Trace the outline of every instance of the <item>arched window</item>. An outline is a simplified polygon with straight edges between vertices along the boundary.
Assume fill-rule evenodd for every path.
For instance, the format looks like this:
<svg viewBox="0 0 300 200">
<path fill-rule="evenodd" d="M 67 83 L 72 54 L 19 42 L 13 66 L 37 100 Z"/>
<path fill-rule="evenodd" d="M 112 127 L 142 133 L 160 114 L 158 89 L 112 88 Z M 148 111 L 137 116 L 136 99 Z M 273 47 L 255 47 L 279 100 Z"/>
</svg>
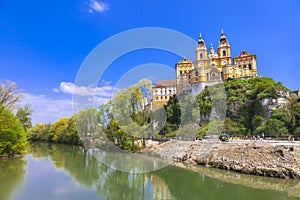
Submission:
<svg viewBox="0 0 300 200">
<path fill-rule="evenodd" d="M 223 56 L 226 56 L 226 50 L 223 50 Z"/>
<path fill-rule="evenodd" d="M 203 57 L 203 53 L 200 53 L 200 59 L 204 58 Z"/>
</svg>

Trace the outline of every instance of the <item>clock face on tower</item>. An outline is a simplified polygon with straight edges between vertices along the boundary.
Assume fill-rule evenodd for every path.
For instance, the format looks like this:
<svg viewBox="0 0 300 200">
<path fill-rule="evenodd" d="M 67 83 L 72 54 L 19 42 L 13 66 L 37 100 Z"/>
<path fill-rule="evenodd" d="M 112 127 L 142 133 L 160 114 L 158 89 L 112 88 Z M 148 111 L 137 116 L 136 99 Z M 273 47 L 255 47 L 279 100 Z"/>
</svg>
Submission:
<svg viewBox="0 0 300 200">
<path fill-rule="evenodd" d="M 227 63 L 227 61 L 226 60 L 222 60 L 222 65 L 226 65 Z"/>
</svg>

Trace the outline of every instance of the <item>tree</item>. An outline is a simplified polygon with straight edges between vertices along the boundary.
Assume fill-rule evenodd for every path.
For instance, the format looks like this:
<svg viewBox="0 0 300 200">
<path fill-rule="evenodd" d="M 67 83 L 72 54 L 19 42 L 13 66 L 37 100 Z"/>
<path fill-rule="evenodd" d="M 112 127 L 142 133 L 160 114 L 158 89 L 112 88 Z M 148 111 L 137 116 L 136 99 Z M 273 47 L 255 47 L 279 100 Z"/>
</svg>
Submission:
<svg viewBox="0 0 300 200">
<path fill-rule="evenodd" d="M 68 118 L 67 119 L 66 126 L 65 143 L 77 145 L 83 144 L 82 143 L 78 133 L 76 126 L 76 119 L 78 115 L 76 114 Z"/>
<path fill-rule="evenodd" d="M 258 130 L 258 131 L 266 133 L 264 134 L 266 135 L 275 136 L 280 137 L 289 135 L 288 134 L 288 130 L 286 126 L 285 127 L 285 123 L 275 118 L 270 118 L 266 123 L 266 124 L 262 126 L 257 128 Z"/>
<path fill-rule="evenodd" d="M 52 142 L 53 136 L 50 131 L 51 127 L 51 124 L 49 123 L 47 124 L 37 124 L 32 128 L 30 130 L 28 134 L 28 140 L 33 141 L 45 141 Z"/>
<path fill-rule="evenodd" d="M 300 127 L 300 98 L 297 96 L 294 95 L 288 98 L 288 102 L 283 109 L 284 109 L 290 120 L 289 120 L 288 124 L 287 124 L 291 133 L 293 134 L 297 132 L 297 127 Z"/>
<path fill-rule="evenodd" d="M 164 134 L 167 134 L 175 131 L 178 130 L 179 127 L 181 123 L 181 114 L 180 105 L 178 100 L 177 97 L 173 96 L 175 97 L 171 97 L 167 103 L 168 104 L 164 106 L 164 108 L 166 111 L 167 116 L 166 121 L 163 128 L 161 132 Z"/>
<path fill-rule="evenodd" d="M 199 107 L 200 115 L 200 121 L 208 121 L 210 113 L 211 113 L 212 105 L 210 97 L 208 88 L 206 87 L 197 97 L 198 109 Z"/>
<path fill-rule="evenodd" d="M 263 124 L 264 120 L 264 117 L 259 115 L 255 115 L 252 119 L 252 126 L 254 131 L 254 133 L 256 129 Z"/>
<path fill-rule="evenodd" d="M 224 123 L 224 127 L 223 129 L 224 133 L 235 136 L 241 136 L 246 134 L 246 129 L 242 124 L 237 121 L 235 121 L 229 118 L 226 118 Z"/>
<path fill-rule="evenodd" d="M 34 110 L 30 109 L 30 105 L 24 105 L 26 106 L 22 108 L 18 108 L 16 115 L 16 117 L 20 120 L 23 125 L 24 129 L 27 132 L 31 127 L 32 129 L 32 124 L 30 116 Z"/>
<path fill-rule="evenodd" d="M 132 84 L 129 88 L 118 91 L 116 95 L 112 98 L 110 102 L 112 109 L 113 117 L 116 121 L 119 128 L 127 134 L 131 136 L 132 146 L 134 148 L 135 138 L 142 138 L 143 142 L 143 145 L 145 145 L 145 137 L 153 134 L 152 124 L 148 124 L 149 118 L 149 113 L 146 107 L 145 103 L 146 99 L 150 99 L 151 91 L 152 90 L 151 81 L 146 79 L 143 79 L 133 86 Z"/>
<path fill-rule="evenodd" d="M 10 156 L 24 153 L 26 149 L 26 134 L 21 123 L 17 117 L 9 110 L 3 106 L 1 106 L 0 109 L 0 156 Z"/>
<path fill-rule="evenodd" d="M 12 110 L 16 108 L 16 104 L 20 99 L 22 96 L 22 95 L 16 88 L 16 83 L 8 80 L 4 83 L 0 82 L 0 106 L 5 106 L 7 109 Z"/>
<path fill-rule="evenodd" d="M 66 143 L 66 136 L 67 130 L 66 132 L 67 122 L 67 118 L 63 117 L 61 118 L 52 125 L 50 131 L 52 135 L 53 133 L 53 141 L 55 142 L 62 143 Z"/>
<path fill-rule="evenodd" d="M 84 110 L 80 110 L 80 111 L 75 118 L 75 125 L 82 142 L 89 147 L 93 146 L 96 139 L 100 139 L 102 131 L 100 128 L 100 124 L 99 122 L 97 109 L 93 108 L 87 108 Z"/>
</svg>

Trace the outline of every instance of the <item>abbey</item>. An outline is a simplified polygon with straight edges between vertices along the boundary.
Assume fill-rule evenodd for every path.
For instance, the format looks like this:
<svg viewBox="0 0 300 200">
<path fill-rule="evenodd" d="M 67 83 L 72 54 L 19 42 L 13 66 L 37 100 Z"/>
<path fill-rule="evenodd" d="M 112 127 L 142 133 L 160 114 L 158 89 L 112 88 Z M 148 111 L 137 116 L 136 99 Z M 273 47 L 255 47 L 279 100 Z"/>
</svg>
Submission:
<svg viewBox="0 0 300 200">
<path fill-rule="evenodd" d="M 168 100 L 174 95 L 186 90 L 190 91 L 194 94 L 199 94 L 206 86 L 210 86 L 228 79 L 243 78 L 249 78 L 257 76 L 256 55 L 248 53 L 247 51 L 241 51 L 240 54 L 233 58 L 231 56 L 231 48 L 227 38 L 222 30 L 218 45 L 217 51 L 215 51 L 211 43 L 209 50 L 207 48 L 204 40 L 201 34 L 196 45 L 196 56 L 194 62 L 186 58 L 184 58 L 175 64 L 176 72 L 176 80 L 160 80 L 153 88 L 153 94 L 152 103 L 153 107 L 160 107 L 167 104 Z"/>
<path fill-rule="evenodd" d="M 231 56 L 231 48 L 227 38 L 226 37 L 223 30 L 222 30 L 218 45 L 217 51 L 215 51 L 211 43 L 209 50 L 207 48 L 201 32 L 196 47 L 196 56 L 195 63 L 185 57 L 175 65 L 176 69 L 176 89 L 178 94 L 185 88 L 197 83 L 207 83 L 202 85 L 211 85 L 217 82 L 223 81 L 229 78 L 246 78 L 253 77 L 257 76 L 256 58 L 256 54 L 251 54 L 246 51 L 242 51 L 240 54 L 233 58 Z"/>
</svg>

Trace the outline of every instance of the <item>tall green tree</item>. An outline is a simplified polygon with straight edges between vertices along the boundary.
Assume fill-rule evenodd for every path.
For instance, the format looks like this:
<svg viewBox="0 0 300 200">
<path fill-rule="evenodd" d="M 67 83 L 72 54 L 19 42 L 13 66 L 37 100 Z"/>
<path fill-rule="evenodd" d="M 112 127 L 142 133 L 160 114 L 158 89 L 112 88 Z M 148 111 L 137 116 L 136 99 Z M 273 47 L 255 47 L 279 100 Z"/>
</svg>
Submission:
<svg viewBox="0 0 300 200">
<path fill-rule="evenodd" d="M 53 133 L 53 141 L 56 142 L 60 143 L 64 143 L 66 142 L 67 126 L 67 118 L 63 117 L 58 120 L 52 125 L 50 131 L 52 135 Z"/>
<path fill-rule="evenodd" d="M 25 153 L 27 141 L 26 143 L 26 134 L 22 125 L 22 124 L 16 116 L 9 110 L 3 106 L 0 106 L 0 156 L 11 156 L 13 155 Z"/>
<path fill-rule="evenodd" d="M 91 147 L 93 146 L 96 139 L 98 139 L 101 135 L 102 131 L 100 128 L 99 118 L 97 109 L 95 108 L 87 108 L 85 109 L 80 111 L 75 118 L 75 125 L 78 133 L 81 139 L 81 140 L 86 146 Z"/>
<path fill-rule="evenodd" d="M 24 129 L 27 132 L 31 127 L 32 129 L 32 123 L 30 115 L 31 115 L 33 111 L 34 110 L 30 109 L 30 105 L 25 105 L 24 107 L 20 108 L 19 107 L 16 113 L 16 117 L 20 120 L 23 125 Z"/>
<path fill-rule="evenodd" d="M 143 140 L 143 144 L 145 144 L 145 137 L 153 134 L 152 124 L 149 124 L 149 110 L 146 106 L 146 99 L 150 99 L 152 92 L 151 80 L 143 79 L 136 84 L 130 86 L 129 88 L 118 91 L 116 95 L 112 98 L 110 102 L 112 107 L 112 111 L 113 117 L 116 121 L 120 129 L 130 136 L 132 143 L 132 147 L 134 147 L 136 138 L 140 138 Z"/>
<path fill-rule="evenodd" d="M 176 96 L 172 96 L 167 103 L 168 104 L 164 106 L 165 111 L 166 109 L 166 114 L 167 116 L 166 121 L 162 130 L 161 133 L 166 134 L 174 132 L 174 131 L 178 130 L 181 123 L 181 108 L 177 97 Z"/>
</svg>

